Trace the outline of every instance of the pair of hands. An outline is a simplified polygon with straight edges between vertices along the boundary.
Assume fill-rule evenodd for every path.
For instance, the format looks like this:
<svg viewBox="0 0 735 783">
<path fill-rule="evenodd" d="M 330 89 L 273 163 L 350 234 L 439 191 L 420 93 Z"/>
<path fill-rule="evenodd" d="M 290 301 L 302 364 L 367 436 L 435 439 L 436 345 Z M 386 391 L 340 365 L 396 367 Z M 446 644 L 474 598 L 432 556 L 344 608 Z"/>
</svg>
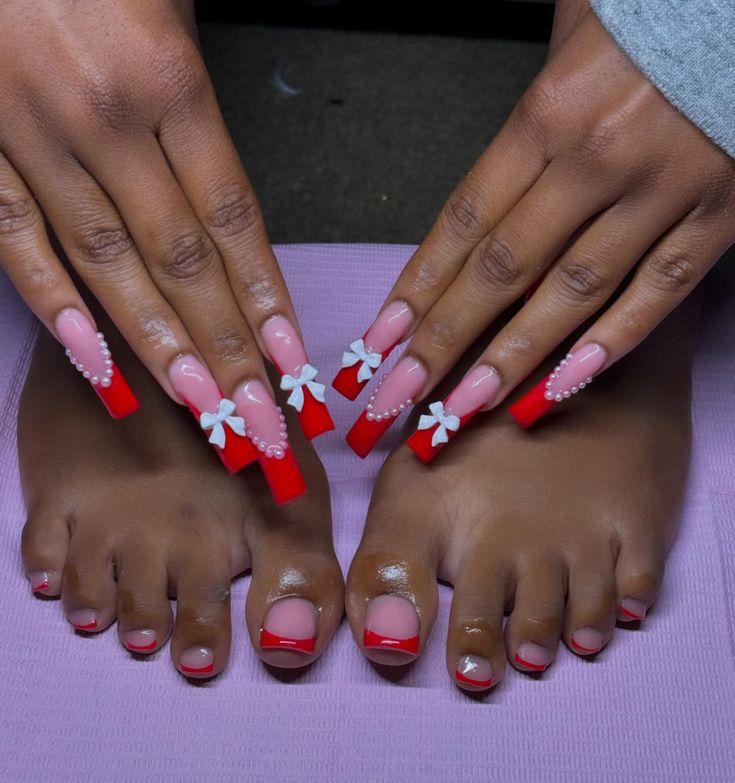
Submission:
<svg viewBox="0 0 735 783">
<path fill-rule="evenodd" d="M 0 69 L 0 262 L 28 304 L 53 334 L 58 313 L 72 307 L 90 316 L 77 289 L 48 242 L 43 216 L 49 221 L 74 269 L 160 384 L 177 401 L 166 369 L 182 353 L 199 357 L 227 395 L 244 377 L 268 383 L 262 356 L 269 358 L 259 329 L 269 317 L 279 313 L 296 325 L 295 313 L 269 243 L 258 204 L 224 124 L 196 40 L 193 12 L 189 0 L 98 2 L 91 14 L 83 4 L 49 4 L 36 0 L 14 0 L 5 5 Z M 478 362 L 498 369 L 502 384 L 495 406 L 580 325 L 599 315 L 576 344 L 598 343 L 606 349 L 605 368 L 636 346 L 695 286 L 734 240 L 735 163 L 672 107 L 634 67 L 583 3 L 572 0 L 557 10 L 556 50 L 494 141 L 451 196 L 429 234 L 401 274 L 387 299 L 408 301 L 415 317 L 407 350 L 425 364 L 429 377 L 418 399 L 425 397 L 496 317 L 543 276 L 537 291 L 492 340 Z M 624 282 L 621 294 L 603 310 Z"/>
</svg>

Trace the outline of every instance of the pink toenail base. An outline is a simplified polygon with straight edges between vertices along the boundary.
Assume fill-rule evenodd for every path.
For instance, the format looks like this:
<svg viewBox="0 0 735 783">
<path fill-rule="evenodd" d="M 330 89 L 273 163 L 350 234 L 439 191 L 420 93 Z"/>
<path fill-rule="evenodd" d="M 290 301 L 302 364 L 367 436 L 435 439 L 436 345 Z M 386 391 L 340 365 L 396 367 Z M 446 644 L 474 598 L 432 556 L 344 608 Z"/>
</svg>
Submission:
<svg viewBox="0 0 735 783">
<path fill-rule="evenodd" d="M 75 631 L 93 631 L 97 629 L 98 623 L 96 613 L 92 610 L 83 609 L 81 610 L 76 610 L 70 613 L 68 618 Z"/>
<path fill-rule="evenodd" d="M 271 607 L 264 621 L 260 637 L 260 645 L 262 649 L 286 649 L 301 653 L 310 654 L 314 652 L 317 633 L 318 613 L 315 606 L 308 600 L 296 597 L 290 597 L 276 601 Z"/>
<path fill-rule="evenodd" d="M 457 683 L 464 688 L 468 690 L 485 690 L 491 687 L 493 683 L 492 678 L 492 672 L 490 664 L 487 660 L 481 657 L 472 655 L 465 655 L 460 658 L 457 664 L 454 676 Z"/>
<path fill-rule="evenodd" d="M 548 651 L 540 645 L 528 642 L 524 642 L 519 645 L 514 658 L 515 662 L 525 667 L 535 671 L 542 671 L 546 669 L 550 662 L 550 656 Z"/>
<path fill-rule="evenodd" d="M 39 571 L 28 574 L 28 578 L 30 583 L 32 592 L 42 592 L 48 589 L 50 585 L 50 578 L 48 572 Z"/>
<path fill-rule="evenodd" d="M 180 672 L 187 675 L 202 675 L 212 673 L 214 669 L 214 657 L 212 651 L 205 647 L 191 648 L 183 652 L 180 659 L 179 668 Z"/>
<path fill-rule="evenodd" d="M 388 652 L 391 656 L 397 652 L 412 655 L 418 654 L 419 644 L 419 620 L 413 603 L 403 597 L 392 595 L 382 595 L 374 598 L 369 602 L 366 614 L 363 638 L 364 648 Z"/>
<path fill-rule="evenodd" d="M 124 643 L 127 649 L 133 652 L 146 652 L 154 650 L 157 645 L 157 641 L 155 631 L 148 629 L 136 630 L 127 632 L 124 637 Z"/>
</svg>

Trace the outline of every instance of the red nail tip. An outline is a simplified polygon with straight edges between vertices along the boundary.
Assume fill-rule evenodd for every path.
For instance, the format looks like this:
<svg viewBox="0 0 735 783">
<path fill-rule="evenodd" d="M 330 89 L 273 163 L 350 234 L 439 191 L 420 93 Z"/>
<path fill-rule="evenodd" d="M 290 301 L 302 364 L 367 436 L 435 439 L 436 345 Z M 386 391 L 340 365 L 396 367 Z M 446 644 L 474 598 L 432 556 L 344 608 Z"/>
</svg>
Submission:
<svg viewBox="0 0 735 783">
<path fill-rule="evenodd" d="M 381 635 L 367 629 L 364 630 L 363 645 L 367 648 L 372 648 L 389 649 L 414 654 L 418 653 L 419 641 L 419 635 L 405 639 L 398 639 Z"/>
<path fill-rule="evenodd" d="M 548 665 L 542 665 L 534 664 L 523 659 L 517 654 L 515 656 L 515 662 L 533 670 L 542 671 L 546 669 Z"/>
<path fill-rule="evenodd" d="M 304 639 L 294 639 L 273 634 L 262 628 L 260 639 L 260 645 L 262 649 L 289 649 L 300 652 L 307 653 L 314 653 L 315 647 L 316 637 Z"/>
<path fill-rule="evenodd" d="M 644 615 L 639 615 L 627 609 L 620 605 L 619 611 L 623 614 L 633 619 L 638 620 L 642 620 Z"/>
<path fill-rule="evenodd" d="M 396 417 L 392 417 L 378 421 L 374 419 L 370 421 L 367 417 L 366 412 L 363 412 L 348 433 L 346 437 L 347 443 L 358 456 L 362 458 L 367 457 L 377 443 L 394 422 Z"/>
<path fill-rule="evenodd" d="M 155 649 L 157 644 L 157 640 L 155 640 L 149 644 L 145 645 L 134 645 L 130 643 L 126 642 L 125 643 L 126 648 L 131 651 L 135 652 L 140 651 L 146 651 Z"/>
<path fill-rule="evenodd" d="M 300 412 L 298 412 L 298 419 L 302 430 L 306 438 L 311 440 L 320 435 L 335 429 L 335 426 L 326 404 L 319 401 L 313 396 L 308 388 L 303 388 L 304 399 L 304 403 Z"/>
<path fill-rule="evenodd" d="M 212 663 L 204 667 L 190 667 L 180 664 L 179 667 L 180 672 L 187 674 L 202 674 L 211 673 L 214 668 L 214 664 Z"/>
<path fill-rule="evenodd" d="M 221 449 L 215 445 L 213 447 L 228 472 L 233 475 L 259 458 L 257 451 L 249 439 L 228 430 L 226 434 L 225 447 Z M 201 411 L 187 401 L 187 406 L 198 424 L 200 420 Z"/>
<path fill-rule="evenodd" d="M 581 645 L 572 638 L 571 643 L 572 648 L 581 652 L 588 653 L 595 653 L 599 652 L 601 648 L 588 648 Z"/>
<path fill-rule="evenodd" d="M 417 430 L 407 439 L 406 444 L 424 464 L 428 464 L 447 444 L 440 444 L 432 446 L 431 441 L 434 433 L 439 425 L 437 424 L 430 429 L 424 430 Z M 460 422 L 458 430 L 454 431 L 448 431 L 448 437 L 450 442 L 464 426 L 479 412 L 479 408 L 460 418 Z"/>
<path fill-rule="evenodd" d="M 97 628 L 97 621 L 95 620 L 90 623 L 83 625 L 73 624 L 74 630 L 79 631 L 86 631 L 93 630 Z"/>
<path fill-rule="evenodd" d="M 113 418 L 122 419 L 134 413 L 140 408 L 140 404 L 118 367 L 113 363 L 113 373 L 110 386 L 104 387 L 99 384 L 92 384 L 92 387 Z"/>
<path fill-rule="evenodd" d="M 45 590 L 49 587 L 49 583 L 47 580 L 36 585 L 32 585 L 32 592 L 37 592 Z"/>
<path fill-rule="evenodd" d="M 478 680 L 472 679 L 467 677 L 457 670 L 455 673 L 455 678 L 458 682 L 463 683 L 477 687 L 490 687 L 492 684 L 492 679 L 484 680 Z"/>
<path fill-rule="evenodd" d="M 275 457 L 268 457 L 257 451 L 258 459 L 276 504 L 282 506 L 307 493 L 307 487 L 304 479 L 292 450 L 289 446 L 281 460 Z"/>
<path fill-rule="evenodd" d="M 521 427 L 528 428 L 536 422 L 558 403 L 554 400 L 549 400 L 545 398 L 547 377 L 507 409 Z"/>
<path fill-rule="evenodd" d="M 343 396 L 350 400 L 354 400 L 374 376 L 378 368 L 374 368 L 372 377 L 363 381 L 358 381 L 357 377 L 360 369 L 361 363 L 359 362 L 350 367 L 343 367 L 336 375 L 332 383 L 332 387 Z M 401 341 L 397 341 L 381 353 L 381 364 L 389 355 Z"/>
</svg>

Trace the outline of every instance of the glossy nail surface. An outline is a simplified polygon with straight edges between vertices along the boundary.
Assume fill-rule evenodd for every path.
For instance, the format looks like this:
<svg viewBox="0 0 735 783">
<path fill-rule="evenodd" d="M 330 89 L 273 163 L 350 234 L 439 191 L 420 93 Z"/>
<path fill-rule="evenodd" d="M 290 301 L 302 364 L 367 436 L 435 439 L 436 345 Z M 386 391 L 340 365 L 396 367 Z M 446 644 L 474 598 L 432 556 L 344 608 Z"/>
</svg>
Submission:
<svg viewBox="0 0 735 783">
<path fill-rule="evenodd" d="M 127 649 L 133 652 L 150 652 L 156 649 L 157 641 L 155 631 L 150 629 L 144 629 L 140 630 L 134 630 L 126 632 L 124 636 L 124 643 Z"/>
<path fill-rule="evenodd" d="M 318 615 L 316 608 L 310 601 L 296 597 L 288 597 L 276 601 L 268 611 L 261 630 L 260 644 L 263 649 L 282 649 L 309 654 L 314 652 L 317 633 Z"/>
<path fill-rule="evenodd" d="M 50 585 L 50 577 L 48 572 L 42 571 L 38 571 L 28 574 L 28 578 L 32 592 L 42 592 L 48 589 Z"/>
<path fill-rule="evenodd" d="M 180 659 L 179 670 L 183 673 L 190 676 L 205 675 L 213 672 L 214 666 L 214 658 L 213 653 L 209 648 L 203 647 L 196 647 L 185 650 L 182 654 Z"/>
<path fill-rule="evenodd" d="M 93 631 L 97 629 L 98 622 L 96 613 L 94 610 L 86 609 L 81 609 L 70 612 L 68 618 L 74 629 L 80 631 Z"/>
<path fill-rule="evenodd" d="M 529 642 L 522 642 L 517 649 L 515 657 L 515 662 L 527 668 L 537 671 L 542 671 L 548 666 L 551 659 L 549 651 L 545 648 L 537 644 Z"/>
<path fill-rule="evenodd" d="M 58 315 L 55 321 L 55 328 L 57 336 L 66 349 L 66 354 L 72 364 L 89 382 L 113 418 L 123 418 L 137 411 L 140 405 L 119 369 L 115 365 L 103 333 L 96 331 L 86 315 L 73 308 L 67 308 Z"/>
<path fill-rule="evenodd" d="M 492 685 L 492 670 L 489 661 L 482 657 L 474 655 L 464 655 L 459 658 L 455 672 L 455 679 L 460 686 L 468 690 L 484 690 L 488 688 Z"/>
<path fill-rule="evenodd" d="M 363 647 L 381 652 L 380 656 L 372 655 L 371 657 L 378 662 L 392 664 L 405 662 L 406 655 L 414 655 L 418 652 L 419 640 L 419 620 L 413 603 L 407 599 L 397 595 L 381 595 L 370 600 L 366 613 L 363 640 Z"/>
</svg>

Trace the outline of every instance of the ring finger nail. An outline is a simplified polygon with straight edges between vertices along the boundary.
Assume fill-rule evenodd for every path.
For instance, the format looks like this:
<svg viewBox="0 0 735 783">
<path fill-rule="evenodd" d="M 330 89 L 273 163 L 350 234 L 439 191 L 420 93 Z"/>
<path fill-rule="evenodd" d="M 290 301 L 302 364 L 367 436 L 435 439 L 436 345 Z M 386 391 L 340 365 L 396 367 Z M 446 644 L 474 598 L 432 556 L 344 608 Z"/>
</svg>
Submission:
<svg viewBox="0 0 735 783">
<path fill-rule="evenodd" d="M 526 668 L 536 671 L 543 671 L 549 665 L 551 657 L 549 651 L 545 648 L 537 644 L 529 642 L 522 642 L 517 649 L 515 657 L 515 662 Z"/>
<path fill-rule="evenodd" d="M 577 393 L 591 383 L 595 374 L 599 372 L 607 360 L 607 353 L 599 344 L 589 343 L 568 354 L 554 370 L 535 387 L 517 401 L 508 409 L 511 414 L 522 427 L 529 427 L 559 403 Z"/>
<path fill-rule="evenodd" d="M 490 664 L 487 659 L 474 655 L 466 655 L 461 657 L 458 661 L 455 672 L 455 679 L 461 687 L 471 690 L 483 690 L 489 688 L 492 684 L 492 672 Z"/>
<path fill-rule="evenodd" d="M 68 618 L 75 631 L 93 631 L 97 629 L 98 624 L 96 611 L 88 609 L 81 609 L 70 612 Z"/>
<path fill-rule="evenodd" d="M 210 373 L 197 359 L 189 355 L 184 355 L 176 359 L 169 368 L 169 378 L 175 391 L 187 406 L 209 438 L 209 443 L 213 445 L 225 467 L 231 473 L 235 473 L 256 459 L 256 453 L 246 436 L 244 421 L 235 414 L 235 403 L 224 398 Z"/>
<path fill-rule="evenodd" d="M 140 405 L 122 374 L 113 361 L 107 344 L 102 333 L 97 331 L 86 316 L 75 308 L 67 308 L 58 315 L 55 322 L 56 334 L 66 349 L 66 354 L 70 361 L 90 384 L 113 418 L 121 419 L 137 411 Z"/>
<path fill-rule="evenodd" d="M 316 382 L 317 370 L 310 364 L 300 337 L 291 323 L 284 316 L 278 315 L 267 320 L 261 330 L 265 345 L 281 376 L 280 388 L 290 392 L 287 403 L 296 409 L 301 427 L 306 437 L 310 439 L 334 429 L 334 424 L 325 403 L 325 385 Z"/>
<path fill-rule="evenodd" d="M 603 637 L 600 632 L 592 628 L 583 628 L 577 630 L 572 637 L 571 644 L 572 648 L 577 652 L 583 654 L 592 654 L 600 651 L 603 645 Z"/>
<path fill-rule="evenodd" d="M 430 462 L 449 440 L 474 417 L 477 412 L 492 401 L 499 391 L 501 384 L 500 376 L 494 368 L 486 365 L 481 365 L 469 371 L 457 386 L 444 401 L 431 403 L 429 407 L 430 414 L 421 416 L 417 431 L 408 439 L 407 444 L 424 463 Z"/>
<path fill-rule="evenodd" d="M 419 640 L 419 619 L 414 606 L 408 599 L 394 595 L 380 595 L 370 601 L 367 608 L 363 638 L 363 647 L 414 655 L 418 652 Z"/>
<path fill-rule="evenodd" d="M 348 351 L 343 352 L 342 367 L 331 385 L 341 394 L 351 400 L 355 399 L 373 375 L 375 371 L 409 331 L 414 321 L 414 315 L 409 305 L 401 300 L 396 300 L 384 308 L 362 338 L 351 343 Z"/>
<path fill-rule="evenodd" d="M 253 380 L 244 383 L 235 391 L 233 396 L 238 412 L 246 421 L 246 433 L 256 450 L 256 454 L 277 505 L 284 505 L 305 493 L 307 488 L 289 443 L 284 415 L 261 382 Z"/>
<path fill-rule="evenodd" d="M 314 652 L 317 633 L 318 613 L 314 605 L 308 600 L 295 597 L 279 599 L 271 606 L 261 627 L 260 644 L 262 649 L 286 649 L 309 654 Z"/>
<path fill-rule="evenodd" d="M 214 657 L 213 652 L 208 648 L 204 647 L 188 648 L 183 652 L 180 658 L 179 669 L 183 674 L 192 675 L 208 674 L 213 672 L 214 666 Z"/>
<path fill-rule="evenodd" d="M 155 650 L 157 643 L 155 631 L 150 629 L 145 629 L 141 630 L 135 630 L 126 632 L 124 636 L 124 643 L 127 649 L 133 652 L 147 652 Z"/>
<path fill-rule="evenodd" d="M 346 439 L 351 448 L 362 458 L 366 457 L 378 441 L 402 412 L 413 405 L 415 396 L 421 392 L 428 378 L 428 372 L 421 362 L 411 357 L 404 357 L 396 365 L 379 383 L 360 417 L 349 431 Z"/>
</svg>

